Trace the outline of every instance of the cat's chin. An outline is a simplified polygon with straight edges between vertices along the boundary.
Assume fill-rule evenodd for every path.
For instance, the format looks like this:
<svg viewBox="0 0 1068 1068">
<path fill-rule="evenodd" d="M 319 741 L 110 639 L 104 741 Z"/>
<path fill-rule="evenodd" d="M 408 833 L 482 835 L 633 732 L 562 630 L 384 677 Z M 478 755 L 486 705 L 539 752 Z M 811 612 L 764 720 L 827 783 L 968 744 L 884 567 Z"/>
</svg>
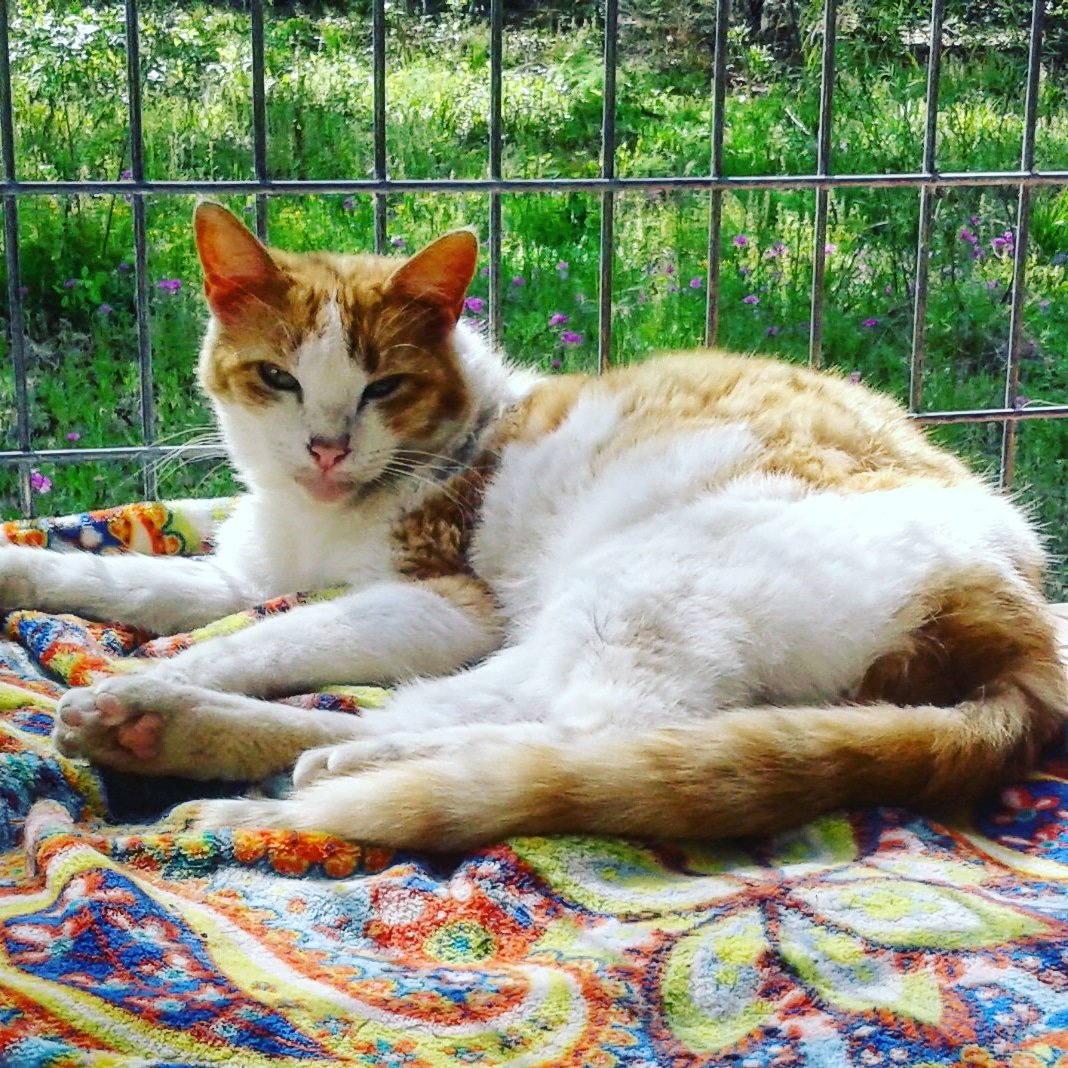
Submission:
<svg viewBox="0 0 1068 1068">
<path fill-rule="evenodd" d="M 296 480 L 302 489 L 314 500 L 321 503 L 334 503 L 352 498 L 357 489 L 352 483 L 323 476 L 298 476 Z"/>
</svg>

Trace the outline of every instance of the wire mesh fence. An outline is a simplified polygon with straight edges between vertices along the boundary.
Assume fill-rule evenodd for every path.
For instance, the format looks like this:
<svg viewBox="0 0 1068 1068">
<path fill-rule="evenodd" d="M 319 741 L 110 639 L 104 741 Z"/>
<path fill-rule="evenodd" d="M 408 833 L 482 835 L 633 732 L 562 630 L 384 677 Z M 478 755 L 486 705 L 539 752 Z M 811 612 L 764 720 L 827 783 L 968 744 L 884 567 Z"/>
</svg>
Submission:
<svg viewBox="0 0 1068 1068">
<path fill-rule="evenodd" d="M 164 179 L 145 170 L 141 14 L 137 0 L 123 0 L 129 172 L 117 180 L 49 179 L 20 176 L 12 95 L 8 0 L 0 0 L 0 138 L 8 314 L 8 341 L 14 380 L 11 432 L 0 445 L 0 469 L 16 470 L 18 505 L 28 515 L 35 505 L 32 478 L 36 465 L 132 460 L 141 466 L 144 494 L 157 495 L 156 463 L 161 457 L 215 455 L 214 446 L 172 445 L 160 440 L 154 373 L 146 205 L 148 198 L 244 195 L 254 196 L 254 226 L 267 239 L 270 198 L 328 193 L 372 199 L 374 244 L 378 253 L 389 250 L 389 198 L 406 194 L 483 195 L 488 201 L 488 329 L 495 339 L 502 337 L 505 286 L 502 274 L 502 198 L 543 193 L 587 193 L 599 199 L 599 257 L 597 271 L 597 367 L 607 369 L 614 357 L 617 198 L 630 194 L 690 193 L 708 199 L 707 266 L 704 289 L 704 342 L 714 346 L 721 331 L 724 197 L 752 191 L 795 191 L 811 196 L 813 220 L 808 358 L 813 367 L 824 363 L 827 286 L 825 248 L 831 197 L 854 190 L 895 189 L 914 191 L 918 205 L 912 297 L 908 400 L 915 417 L 929 423 L 996 423 L 1002 426 L 999 473 L 1002 486 L 1012 485 L 1016 464 L 1017 425 L 1025 421 L 1068 417 L 1068 403 L 1023 406 L 1020 394 L 1020 371 L 1026 348 L 1023 328 L 1032 202 L 1037 190 L 1068 186 L 1068 169 L 1037 169 L 1035 152 L 1045 1 L 1033 0 L 1028 41 L 1023 131 L 1016 170 L 939 170 L 938 117 L 946 0 L 933 0 L 929 13 L 922 163 L 917 170 L 874 174 L 842 173 L 835 170 L 834 101 L 839 14 L 837 0 L 825 0 L 820 45 L 820 88 L 815 170 L 811 173 L 752 175 L 726 174 L 724 144 L 727 131 L 729 0 L 714 4 L 716 39 L 712 68 L 710 142 L 706 174 L 619 175 L 616 134 L 619 0 L 606 0 L 603 7 L 602 119 L 597 176 L 506 178 L 502 164 L 504 0 L 492 0 L 488 14 L 488 130 L 484 177 L 416 178 L 391 175 L 387 147 L 387 16 L 385 0 L 372 0 L 367 28 L 372 70 L 372 164 L 370 177 L 294 178 L 269 165 L 268 93 L 264 51 L 265 22 L 273 13 L 263 0 L 250 0 L 252 178 L 235 180 Z M 29 198 L 71 197 L 76 195 L 126 197 L 131 204 L 140 442 L 91 448 L 35 447 L 27 382 L 29 357 L 20 256 L 20 206 Z M 934 410 L 924 404 L 933 216 L 937 197 L 948 190 L 988 187 L 1017 190 L 1003 396 L 998 406 Z"/>
</svg>

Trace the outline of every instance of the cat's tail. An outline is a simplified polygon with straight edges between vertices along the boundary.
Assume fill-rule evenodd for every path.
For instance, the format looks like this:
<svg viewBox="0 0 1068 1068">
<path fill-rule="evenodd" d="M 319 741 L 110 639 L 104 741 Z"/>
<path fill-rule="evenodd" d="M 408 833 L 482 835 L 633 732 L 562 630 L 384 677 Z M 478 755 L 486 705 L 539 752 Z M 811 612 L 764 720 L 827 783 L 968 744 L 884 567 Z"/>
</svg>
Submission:
<svg viewBox="0 0 1068 1068">
<path fill-rule="evenodd" d="M 1041 611 L 1005 617 L 992 638 L 991 627 L 969 637 L 969 657 L 946 660 L 947 629 L 935 629 L 922 644 L 946 674 L 981 672 L 982 684 L 967 687 L 968 699 L 946 704 L 903 705 L 882 700 L 836 706 L 735 709 L 691 725 L 638 731 L 615 728 L 564 738 L 545 729 L 544 741 L 528 732 L 511 741 L 500 725 L 489 725 L 470 745 L 431 756 L 382 764 L 354 775 L 319 780 L 283 802 L 211 802 L 207 822 L 296 827 L 404 848 L 460 849 L 522 833 L 593 832 L 656 838 L 715 838 L 773 833 L 840 807 L 889 804 L 932 810 L 969 802 L 987 790 L 1025 772 L 1065 723 L 1068 705 L 1054 631 Z M 916 653 L 899 666 L 910 679 L 924 668 L 924 656 Z M 879 685 L 890 694 L 903 678 L 892 671 Z"/>
</svg>

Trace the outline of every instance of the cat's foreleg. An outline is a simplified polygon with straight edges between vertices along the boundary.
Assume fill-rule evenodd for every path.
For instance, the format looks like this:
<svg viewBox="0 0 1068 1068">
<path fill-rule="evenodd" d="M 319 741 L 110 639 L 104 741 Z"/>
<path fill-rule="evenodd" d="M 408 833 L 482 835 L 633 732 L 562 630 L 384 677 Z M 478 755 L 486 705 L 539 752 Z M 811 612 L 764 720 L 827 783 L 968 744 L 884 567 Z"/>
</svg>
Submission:
<svg viewBox="0 0 1068 1068">
<path fill-rule="evenodd" d="M 85 552 L 62 552 L 6 545 L 0 547 L 0 612 L 23 608 L 55 612 L 69 612 L 104 621 L 119 621 L 161 634 L 190 630 L 251 605 L 256 597 L 214 560 L 148 556 L 135 553 L 101 556 Z"/>
<path fill-rule="evenodd" d="M 358 683 L 390 683 L 418 676 L 446 674 L 492 651 L 501 641 L 502 627 L 487 591 L 474 579 L 454 575 L 451 582 L 387 581 L 319 603 L 302 605 L 233 634 L 199 644 L 152 668 L 160 678 L 217 689 L 263 696 L 302 692 L 333 684 Z"/>
<path fill-rule="evenodd" d="M 167 681 L 148 674 L 111 677 L 91 687 L 69 690 L 58 704 L 53 739 L 59 752 L 69 757 L 81 757 L 117 770 L 150 775 L 176 775 L 198 779 L 256 780 L 289 768 L 306 748 L 349 740 L 359 732 L 359 716 L 320 710 L 308 710 Z"/>
</svg>

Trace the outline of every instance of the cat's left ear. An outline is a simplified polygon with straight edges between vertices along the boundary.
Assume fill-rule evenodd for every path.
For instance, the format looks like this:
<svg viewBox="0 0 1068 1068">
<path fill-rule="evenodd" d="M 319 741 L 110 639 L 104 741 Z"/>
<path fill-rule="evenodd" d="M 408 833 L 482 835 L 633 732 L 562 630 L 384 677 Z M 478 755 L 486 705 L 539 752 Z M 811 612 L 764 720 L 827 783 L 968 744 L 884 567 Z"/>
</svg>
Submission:
<svg viewBox="0 0 1068 1068">
<path fill-rule="evenodd" d="M 435 305 L 447 312 L 453 323 L 460 317 L 467 289 L 474 275 L 478 252 L 478 239 L 471 230 L 463 229 L 446 234 L 418 252 L 397 269 L 390 278 L 388 284 L 388 290 L 410 300 L 417 300 Z"/>
</svg>

